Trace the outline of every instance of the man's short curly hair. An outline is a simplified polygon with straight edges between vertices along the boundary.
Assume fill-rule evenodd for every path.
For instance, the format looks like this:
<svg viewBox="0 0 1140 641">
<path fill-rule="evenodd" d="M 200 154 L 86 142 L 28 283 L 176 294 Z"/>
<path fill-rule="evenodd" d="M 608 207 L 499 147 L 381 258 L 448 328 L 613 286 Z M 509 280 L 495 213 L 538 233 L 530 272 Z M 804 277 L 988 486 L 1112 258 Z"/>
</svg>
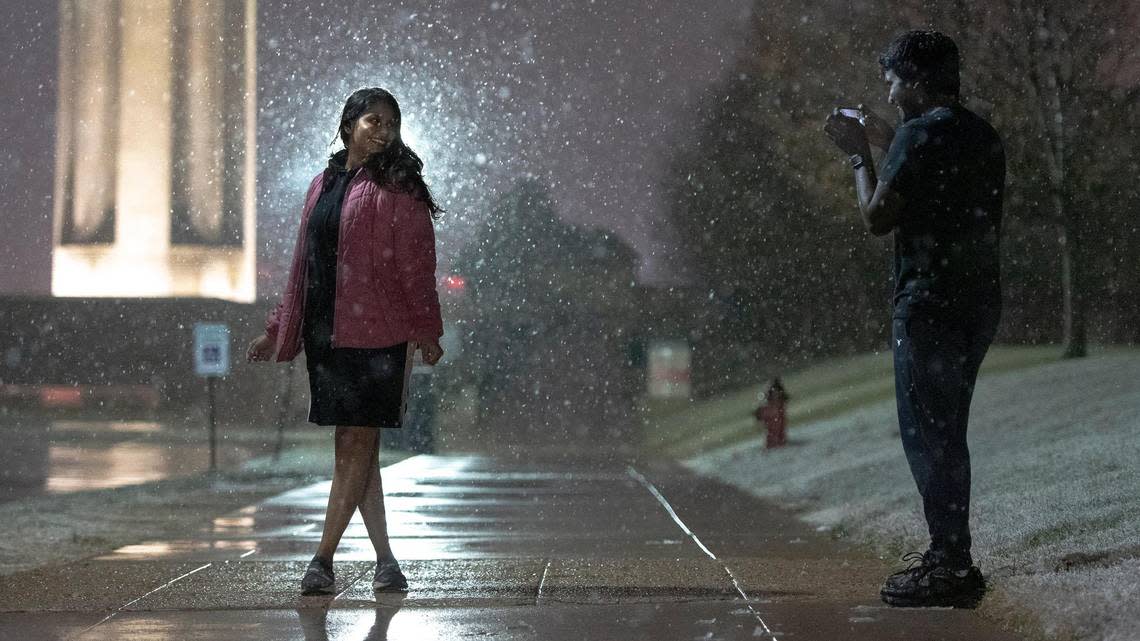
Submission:
<svg viewBox="0 0 1140 641">
<path fill-rule="evenodd" d="M 906 82 L 922 82 L 931 93 L 955 96 L 959 96 L 960 86 L 960 64 L 958 47 L 951 38 L 937 31 L 929 30 L 917 30 L 904 33 L 893 40 L 878 59 L 883 72 L 890 70 Z"/>
</svg>

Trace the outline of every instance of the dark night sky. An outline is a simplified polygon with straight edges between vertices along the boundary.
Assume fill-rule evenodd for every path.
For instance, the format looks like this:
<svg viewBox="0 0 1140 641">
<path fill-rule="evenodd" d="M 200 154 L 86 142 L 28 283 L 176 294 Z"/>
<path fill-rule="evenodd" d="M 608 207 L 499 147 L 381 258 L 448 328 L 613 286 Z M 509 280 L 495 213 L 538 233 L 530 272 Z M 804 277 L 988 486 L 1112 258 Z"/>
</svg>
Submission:
<svg viewBox="0 0 1140 641">
<path fill-rule="evenodd" d="M 50 290 L 51 194 L 54 170 L 54 129 L 56 61 L 58 17 L 54 2 L 30 3 L 14 0 L 1 0 L 0 11 L 5 18 L 0 46 L 0 84 L 3 88 L 0 111 L 0 214 L 3 218 L 3 228 L 0 232 L 0 293 L 46 293 Z"/>
<path fill-rule="evenodd" d="M 656 190 L 666 150 L 691 135 L 685 108 L 695 93 L 716 79 L 740 42 L 736 30 L 747 15 L 749 0 L 658 1 L 651 12 L 642 3 L 602 0 L 564 4 L 551 1 L 403 0 L 378 8 L 371 2 L 323 3 L 323 9 L 295 0 L 261 0 L 259 8 L 259 177 L 259 239 L 263 261 L 275 264 L 291 242 L 302 189 L 323 163 L 344 96 L 358 86 L 379 85 L 393 89 L 405 110 L 405 135 L 425 159 L 427 178 L 450 212 L 439 226 L 443 259 L 453 254 L 494 194 L 522 175 L 536 175 L 548 182 L 567 220 L 616 230 L 643 254 L 643 277 L 668 278 L 672 254 L 669 230 L 662 227 Z M 0 0 L 7 19 L 1 44 L 4 113 L 0 125 L 3 143 L 0 197 L 6 223 L 0 246 L 0 292 L 46 292 L 49 288 L 51 199 L 58 8 L 54 2 L 30 3 Z"/>
</svg>

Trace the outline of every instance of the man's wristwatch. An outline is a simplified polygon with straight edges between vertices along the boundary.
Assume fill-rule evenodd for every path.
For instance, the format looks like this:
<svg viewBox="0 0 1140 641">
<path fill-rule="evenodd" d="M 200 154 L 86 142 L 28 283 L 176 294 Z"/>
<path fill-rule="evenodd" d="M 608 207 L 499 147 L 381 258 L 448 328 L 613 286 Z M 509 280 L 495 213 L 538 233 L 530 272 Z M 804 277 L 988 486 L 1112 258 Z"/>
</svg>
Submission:
<svg viewBox="0 0 1140 641">
<path fill-rule="evenodd" d="M 853 169 L 857 170 L 867 165 L 868 161 L 864 154 L 858 153 L 860 154 L 854 154 L 849 157 L 849 161 Z"/>
</svg>

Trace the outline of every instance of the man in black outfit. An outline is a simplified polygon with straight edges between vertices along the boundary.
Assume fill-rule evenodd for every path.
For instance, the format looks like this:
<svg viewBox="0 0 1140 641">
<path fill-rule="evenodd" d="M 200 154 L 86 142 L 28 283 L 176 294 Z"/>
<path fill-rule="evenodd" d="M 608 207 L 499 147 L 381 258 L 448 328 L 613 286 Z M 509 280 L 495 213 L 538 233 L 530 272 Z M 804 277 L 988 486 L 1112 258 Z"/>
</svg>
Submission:
<svg viewBox="0 0 1140 641">
<path fill-rule="evenodd" d="M 984 578 L 972 561 L 969 524 L 970 468 L 967 435 L 970 401 L 980 365 L 994 336 L 1000 316 L 999 244 L 1006 159 L 1000 138 L 987 122 L 959 103 L 959 60 L 957 47 L 949 37 L 934 31 L 911 31 L 893 40 L 880 60 L 891 103 L 900 109 L 903 123 L 895 133 L 884 121 L 863 109 L 852 118 L 837 110 L 828 119 L 824 130 L 849 158 L 854 171 L 860 209 L 867 228 L 876 236 L 894 232 L 895 251 L 892 338 L 899 425 L 905 453 L 922 499 L 931 541 L 927 552 L 908 556 L 912 566 L 889 577 L 881 589 L 882 600 L 892 605 L 973 607 L 986 591 Z M 870 151 L 871 143 L 887 149 L 877 180 Z"/>
</svg>

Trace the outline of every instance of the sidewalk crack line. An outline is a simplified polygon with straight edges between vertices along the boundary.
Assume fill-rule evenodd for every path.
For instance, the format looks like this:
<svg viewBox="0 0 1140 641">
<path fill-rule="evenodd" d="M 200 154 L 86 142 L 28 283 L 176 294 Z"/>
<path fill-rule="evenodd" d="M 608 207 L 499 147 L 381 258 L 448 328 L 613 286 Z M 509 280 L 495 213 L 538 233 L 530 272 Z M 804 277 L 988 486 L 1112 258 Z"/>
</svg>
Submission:
<svg viewBox="0 0 1140 641">
<path fill-rule="evenodd" d="M 538 586 L 535 599 L 535 606 L 539 605 L 539 602 L 542 597 L 542 592 L 548 572 L 552 564 L 552 560 L 548 560 L 544 567 Z"/>
<path fill-rule="evenodd" d="M 745 602 L 745 606 L 754 616 L 765 634 L 774 641 L 779 641 L 752 604 L 750 599 L 727 564 L 719 560 L 716 556 L 682 520 L 668 501 L 655 485 L 633 467 L 629 465 L 627 469 L 630 476 L 641 484 L 662 506 L 682 531 L 691 538 L 696 545 L 711 559 L 718 562 L 726 572 L 736 590 Z"/>
<path fill-rule="evenodd" d="M 208 563 L 204 565 L 179 576 L 156 588 L 130 601 L 96 623 L 80 631 L 75 637 L 80 637 L 95 628 L 108 621 L 134 604 L 170 586 L 179 581 L 205 569 L 211 567 L 214 563 Z"/>
</svg>

